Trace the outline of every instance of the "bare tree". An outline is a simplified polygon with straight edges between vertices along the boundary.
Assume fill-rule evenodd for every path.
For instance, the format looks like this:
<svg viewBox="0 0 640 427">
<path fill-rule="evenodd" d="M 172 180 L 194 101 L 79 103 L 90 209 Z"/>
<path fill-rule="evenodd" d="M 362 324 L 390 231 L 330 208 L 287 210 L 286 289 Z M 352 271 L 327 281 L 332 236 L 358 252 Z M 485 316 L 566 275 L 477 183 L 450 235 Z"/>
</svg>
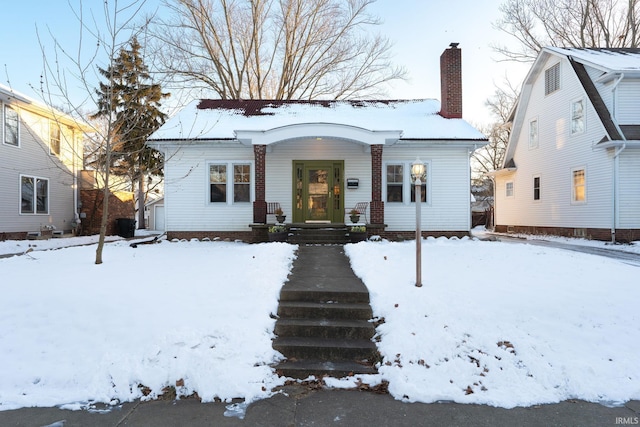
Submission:
<svg viewBox="0 0 640 427">
<path fill-rule="evenodd" d="M 94 126 L 95 122 L 86 114 L 88 110 L 96 110 L 98 103 L 98 93 L 95 88 L 98 80 L 98 66 L 112 66 L 117 54 L 138 30 L 132 30 L 135 19 L 139 16 L 146 0 L 105 0 L 101 2 L 103 16 L 84 13 L 82 2 L 79 0 L 76 8 L 70 5 L 72 12 L 79 22 L 78 46 L 72 49 L 61 45 L 52 33 L 53 49 L 48 53 L 44 43 L 40 38 L 44 67 L 42 82 L 42 95 L 50 104 L 61 103 L 69 107 L 64 109 L 71 112 L 78 120 L 94 130 L 88 137 L 92 140 L 89 145 L 99 147 L 104 156 L 103 174 L 104 172 L 103 205 L 99 240 L 96 252 L 95 264 L 103 263 L 102 255 L 107 228 L 110 190 L 109 185 L 112 150 L 117 138 L 123 139 L 116 120 L 116 111 L 107 111 L 101 115 L 101 126 Z M 106 93 L 106 98 L 113 97 L 114 93 Z M 103 18 L 105 23 L 97 25 Z"/>
<path fill-rule="evenodd" d="M 603 48 L 640 47 L 640 0 L 508 0 L 499 7 L 503 17 L 493 25 L 513 37 L 518 43 L 515 48 L 499 45 L 493 48 L 508 60 L 527 62 L 532 61 L 544 46 Z"/>
<path fill-rule="evenodd" d="M 494 121 L 489 125 L 484 127 L 483 132 L 488 135 L 489 143 L 482 148 L 475 151 L 472 156 L 474 166 L 474 170 L 478 176 L 483 175 L 490 171 L 495 170 L 501 167 L 504 159 L 511 129 L 509 119 L 516 102 L 518 95 L 518 89 L 507 79 L 505 79 L 503 86 L 495 86 L 494 95 L 484 103 L 490 111 Z"/>
<path fill-rule="evenodd" d="M 338 99 L 379 95 L 381 83 L 405 78 L 407 71 L 391 63 L 391 44 L 387 38 L 369 32 L 380 21 L 368 13 L 366 8 L 376 0 L 163 0 L 170 18 L 156 22 L 152 30 L 156 43 L 156 68 L 167 73 L 175 84 L 212 91 L 222 99 L 308 99 L 329 98 Z"/>
</svg>

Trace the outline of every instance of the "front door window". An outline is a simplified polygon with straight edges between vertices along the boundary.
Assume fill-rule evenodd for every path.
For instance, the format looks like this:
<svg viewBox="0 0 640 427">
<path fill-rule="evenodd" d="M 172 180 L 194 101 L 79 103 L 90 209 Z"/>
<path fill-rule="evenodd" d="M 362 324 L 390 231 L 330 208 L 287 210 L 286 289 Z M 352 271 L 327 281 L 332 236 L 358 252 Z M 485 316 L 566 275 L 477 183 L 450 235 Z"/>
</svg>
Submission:
<svg viewBox="0 0 640 427">
<path fill-rule="evenodd" d="M 302 161 L 294 163 L 294 222 L 342 222 L 344 214 L 342 204 L 342 181 L 343 161 Z"/>
<path fill-rule="evenodd" d="M 308 220 L 329 221 L 329 204 L 330 200 L 329 187 L 329 174 L 327 169 L 314 169 L 307 169 L 308 185 L 307 212 Z"/>
</svg>

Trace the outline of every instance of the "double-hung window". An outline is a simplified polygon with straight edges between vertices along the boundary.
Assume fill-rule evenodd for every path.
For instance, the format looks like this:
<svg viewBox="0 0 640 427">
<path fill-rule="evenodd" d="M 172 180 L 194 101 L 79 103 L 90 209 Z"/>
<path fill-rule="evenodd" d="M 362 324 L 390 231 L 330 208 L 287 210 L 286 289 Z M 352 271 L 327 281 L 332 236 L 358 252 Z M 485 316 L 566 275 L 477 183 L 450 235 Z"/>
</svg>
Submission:
<svg viewBox="0 0 640 427">
<path fill-rule="evenodd" d="M 239 203 L 251 201 L 251 186 L 252 182 L 251 171 L 251 164 L 238 162 L 222 162 L 209 164 L 209 203 Z"/>
<path fill-rule="evenodd" d="M 18 112 L 10 106 L 5 104 L 3 107 L 3 140 L 4 144 L 16 146 L 20 146 L 20 124 Z"/>
<path fill-rule="evenodd" d="M 404 164 L 388 164 L 386 174 L 387 178 L 386 185 L 387 194 L 386 197 L 386 201 L 391 203 L 398 202 L 403 202 L 404 167 Z"/>
<path fill-rule="evenodd" d="M 412 182 L 410 174 L 412 161 L 391 163 L 386 164 L 386 202 L 395 204 L 398 203 L 415 203 L 415 184 Z M 429 186 L 427 184 L 429 180 L 429 162 L 425 162 L 426 177 L 421 183 L 421 201 L 425 203 L 428 199 L 427 194 Z"/>
<path fill-rule="evenodd" d="M 537 148 L 539 144 L 539 137 L 538 120 L 536 119 L 532 119 L 529 123 L 529 148 L 532 149 Z"/>
<path fill-rule="evenodd" d="M 576 134 L 584 132 L 585 128 L 585 118 L 584 103 L 584 99 L 580 99 L 571 103 L 571 134 Z"/>
<path fill-rule="evenodd" d="M 246 164 L 233 164 L 234 184 L 234 202 L 250 202 L 251 178 L 250 169 L 250 165 Z"/>
<path fill-rule="evenodd" d="M 533 199 L 536 200 L 540 200 L 541 198 L 541 180 L 540 176 L 534 176 L 533 179 Z"/>
<path fill-rule="evenodd" d="M 572 203 L 578 204 L 586 202 L 586 172 L 584 168 L 576 168 L 572 170 Z"/>
<path fill-rule="evenodd" d="M 21 176 L 21 184 L 20 188 L 21 203 L 20 214 L 48 214 L 49 210 L 49 184 L 48 179 L 30 176 Z"/>
<path fill-rule="evenodd" d="M 505 197 L 509 198 L 514 196 L 514 182 L 512 181 L 510 181 L 505 183 Z"/>
<path fill-rule="evenodd" d="M 55 121 L 50 121 L 49 126 L 49 142 L 50 154 L 54 154 L 59 155 L 60 153 L 60 145 L 61 133 L 59 125 Z"/>
</svg>

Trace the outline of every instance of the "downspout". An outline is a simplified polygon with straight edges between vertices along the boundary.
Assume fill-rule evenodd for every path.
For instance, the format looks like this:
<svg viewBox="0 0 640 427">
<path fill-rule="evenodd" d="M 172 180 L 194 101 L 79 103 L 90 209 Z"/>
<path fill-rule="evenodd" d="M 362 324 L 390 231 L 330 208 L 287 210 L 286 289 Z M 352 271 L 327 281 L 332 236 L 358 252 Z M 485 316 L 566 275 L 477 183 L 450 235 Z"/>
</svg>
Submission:
<svg viewBox="0 0 640 427">
<path fill-rule="evenodd" d="M 612 224 L 611 233 L 611 242 L 614 243 L 616 242 L 616 236 L 618 209 L 618 205 L 619 199 L 618 195 L 619 181 L 619 154 L 626 148 L 626 144 L 624 144 L 615 150 L 613 160 L 614 161 L 613 182 L 612 208 L 613 212 Z"/>
<path fill-rule="evenodd" d="M 468 219 L 468 223 L 467 227 L 470 237 L 471 235 L 471 231 L 473 223 L 472 222 L 471 198 L 472 193 L 471 178 L 471 158 L 473 154 L 477 148 L 477 144 L 474 144 L 473 151 L 469 146 L 468 151 L 468 186 L 469 184 L 468 191 L 468 197 L 467 195 L 469 201 L 468 206 L 468 213 L 467 217 Z"/>
<path fill-rule="evenodd" d="M 616 242 L 616 231 L 618 223 L 617 217 L 619 209 L 618 205 L 619 201 L 618 193 L 619 185 L 619 154 L 626 148 L 626 144 L 624 144 L 615 150 L 613 160 L 613 182 L 612 205 L 612 216 L 611 239 L 612 244 Z M 617 99 L 616 94 L 618 85 L 624 77 L 624 73 L 621 73 L 617 80 L 614 83 L 612 89 L 612 110 L 613 108 L 612 120 L 622 138 L 626 139 L 617 122 L 616 117 L 617 110 L 616 107 Z"/>
<path fill-rule="evenodd" d="M 80 219 L 78 209 L 79 211 L 78 202 L 79 191 L 78 184 L 79 180 L 78 179 L 77 160 L 78 154 L 78 146 L 77 142 L 76 131 L 72 129 L 72 163 L 73 185 L 73 206 L 74 218 L 73 220 L 75 224 L 73 231 L 79 230 Z"/>
</svg>

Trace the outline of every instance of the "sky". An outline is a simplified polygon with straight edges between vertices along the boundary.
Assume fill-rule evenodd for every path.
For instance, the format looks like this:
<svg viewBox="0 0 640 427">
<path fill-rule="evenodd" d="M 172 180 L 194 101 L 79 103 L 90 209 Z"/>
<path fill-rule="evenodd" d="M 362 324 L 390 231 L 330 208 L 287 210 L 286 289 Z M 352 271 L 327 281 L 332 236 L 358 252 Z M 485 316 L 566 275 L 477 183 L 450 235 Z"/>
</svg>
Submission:
<svg viewBox="0 0 640 427">
<path fill-rule="evenodd" d="M 96 242 L 97 236 L 33 241 L 0 241 L 0 253 L 25 253 L 0 260 L 0 379 L 0 411 L 33 406 L 91 409 L 101 402 L 117 408 L 121 403 L 143 398 L 144 387 L 154 399 L 166 386 L 175 386 L 178 397 L 197 392 L 204 402 L 242 398 L 248 403 L 271 396 L 284 381 L 270 367 L 283 358 L 271 345 L 280 290 L 295 260 L 296 245 L 281 243 L 250 244 L 218 241 L 169 241 L 132 248 L 129 241 L 118 238 L 104 247 L 103 264 L 95 265 L 95 244 L 51 250 L 47 248 Z M 354 271 L 368 287 L 374 318 L 384 319 L 377 328 L 376 344 L 382 357 L 377 374 L 324 380 L 323 387 L 355 388 L 359 382 L 375 386 L 386 380 L 389 392 L 397 400 L 428 403 L 444 401 L 509 408 L 578 399 L 612 406 L 640 399 L 640 326 L 638 266 L 605 257 L 534 245 L 451 238 L 429 238 L 422 241 L 422 288 L 415 287 L 415 242 L 368 241 L 343 246 Z M 615 248 L 640 251 L 640 242 Z M 235 417 L 247 406 L 228 407 Z"/>
<path fill-rule="evenodd" d="M 439 56 L 454 41 L 462 48 L 463 71 L 463 117 L 475 125 L 487 124 L 491 120 L 484 103 L 495 92 L 495 84 L 501 84 L 505 78 L 519 85 L 528 70 L 529 66 L 495 61 L 499 57 L 491 49 L 491 44 L 511 42 L 506 34 L 493 28 L 492 24 L 500 18 L 499 5 L 506 0 L 452 0 L 445 2 L 414 0 L 379 0 L 371 6 L 370 11 L 382 19 L 384 23 L 377 29 L 393 42 L 394 61 L 408 70 L 410 80 L 396 83 L 387 91 L 390 99 L 412 99 L 431 98 L 440 99 Z M 0 55 L 0 83 L 10 86 L 15 90 L 38 99 L 43 65 L 43 55 L 55 63 L 52 42 L 53 36 L 73 56 L 79 47 L 79 25 L 69 4 L 78 10 L 79 0 L 58 1 L 42 0 L 7 2 L 2 8 L 3 24 L 0 28 L 0 39 L 7 41 Z M 84 14 L 93 11 L 96 16 L 102 13 L 102 0 L 83 0 Z M 158 2 L 152 0 L 147 3 L 147 9 L 154 9 Z"/>
</svg>

